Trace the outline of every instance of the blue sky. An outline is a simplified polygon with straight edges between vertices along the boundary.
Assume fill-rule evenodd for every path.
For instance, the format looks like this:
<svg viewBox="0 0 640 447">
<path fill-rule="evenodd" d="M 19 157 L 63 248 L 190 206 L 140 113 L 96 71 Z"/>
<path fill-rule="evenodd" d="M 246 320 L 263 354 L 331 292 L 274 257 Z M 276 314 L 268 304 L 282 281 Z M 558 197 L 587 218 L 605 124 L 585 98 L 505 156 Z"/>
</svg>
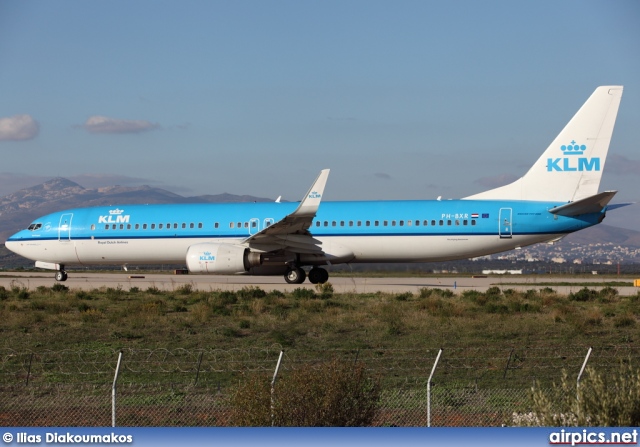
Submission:
<svg viewBox="0 0 640 447">
<path fill-rule="evenodd" d="M 184 195 L 230 193 L 299 200 L 321 168 L 333 169 L 325 193 L 326 200 L 459 198 L 502 184 L 524 173 L 598 85 L 623 84 L 625 89 L 601 189 L 620 189 L 615 201 L 640 201 L 640 151 L 640 3 L 636 1 L 379 1 L 372 0 L 312 1 L 162 1 L 0 0 L 0 197 L 60 175 L 89 188 L 110 185 L 153 185 Z M 640 204 L 610 213 L 606 223 L 636 229 L 640 220 Z"/>
</svg>

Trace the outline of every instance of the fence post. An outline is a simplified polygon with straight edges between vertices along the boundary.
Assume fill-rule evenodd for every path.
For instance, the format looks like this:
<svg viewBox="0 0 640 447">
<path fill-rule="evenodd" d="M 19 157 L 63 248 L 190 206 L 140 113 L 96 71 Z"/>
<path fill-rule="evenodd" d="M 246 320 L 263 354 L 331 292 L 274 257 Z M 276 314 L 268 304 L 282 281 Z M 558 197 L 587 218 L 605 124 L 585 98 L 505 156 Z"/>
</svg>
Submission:
<svg viewBox="0 0 640 447">
<path fill-rule="evenodd" d="M 579 399 L 579 388 L 581 377 L 584 371 L 589 358 L 592 351 L 592 347 L 589 347 L 589 348 L 580 371 L 577 378 L 576 387 L 576 395 L 578 401 Z"/>
<path fill-rule="evenodd" d="M 120 367 L 122 355 L 122 351 L 120 351 L 119 354 L 113 382 L 112 389 L 112 427 L 116 427 L 116 386 Z"/>
<path fill-rule="evenodd" d="M 271 417 L 272 427 L 274 426 L 275 416 L 274 412 L 275 408 L 274 400 L 275 386 L 276 381 L 279 370 L 284 352 L 284 350 L 283 349 L 280 353 L 274 374 L 271 384 Z"/>
<path fill-rule="evenodd" d="M 198 380 L 199 376 L 199 373 L 201 365 L 203 355 L 203 351 L 201 351 L 199 357 L 197 366 L 196 377 L 195 376 L 194 386 L 197 385 Z"/>
<path fill-rule="evenodd" d="M 26 378 L 26 382 L 25 386 L 28 386 L 29 384 L 30 375 L 31 371 L 33 356 L 34 358 L 34 354 L 35 353 L 31 352 L 29 361 L 27 377 Z"/>
<path fill-rule="evenodd" d="M 441 347 L 433 365 L 430 375 L 428 379 L 427 388 L 427 405 L 428 417 L 427 426 L 431 428 L 431 381 L 443 350 Z"/>
</svg>

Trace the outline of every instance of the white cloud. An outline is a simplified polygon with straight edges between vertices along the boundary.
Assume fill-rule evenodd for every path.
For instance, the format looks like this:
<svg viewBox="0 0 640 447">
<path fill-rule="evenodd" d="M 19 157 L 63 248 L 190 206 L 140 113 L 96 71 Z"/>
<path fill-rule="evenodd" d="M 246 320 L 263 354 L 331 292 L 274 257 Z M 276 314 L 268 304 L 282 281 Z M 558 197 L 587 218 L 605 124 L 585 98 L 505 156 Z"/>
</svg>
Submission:
<svg viewBox="0 0 640 447">
<path fill-rule="evenodd" d="M 103 116 L 90 116 L 82 127 L 89 132 L 94 133 L 137 133 L 152 130 L 159 128 L 159 125 L 145 120 L 126 120 L 111 118 Z"/>
<path fill-rule="evenodd" d="M 38 124 L 30 115 L 25 114 L 4 118 L 0 118 L 0 141 L 13 141 L 28 140 L 33 138 L 38 134 L 39 128 Z"/>
</svg>

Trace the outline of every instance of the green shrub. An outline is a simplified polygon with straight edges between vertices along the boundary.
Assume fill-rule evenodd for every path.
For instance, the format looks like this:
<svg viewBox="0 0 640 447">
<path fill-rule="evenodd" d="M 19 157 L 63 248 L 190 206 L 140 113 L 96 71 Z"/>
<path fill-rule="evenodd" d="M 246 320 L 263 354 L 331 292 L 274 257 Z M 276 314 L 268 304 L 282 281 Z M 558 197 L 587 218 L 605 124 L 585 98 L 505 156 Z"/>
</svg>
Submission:
<svg viewBox="0 0 640 447">
<path fill-rule="evenodd" d="M 60 292 L 65 293 L 69 291 L 69 287 L 59 283 L 55 283 L 51 288 L 52 291 L 55 292 Z"/>
<path fill-rule="evenodd" d="M 598 292 L 598 297 L 601 302 L 608 303 L 615 301 L 618 297 L 619 295 L 619 291 L 613 287 L 607 286 L 603 288 Z"/>
<path fill-rule="evenodd" d="M 402 293 L 395 295 L 395 299 L 398 301 L 407 301 L 413 297 L 413 294 L 409 292 L 404 292 L 406 293 Z"/>
<path fill-rule="evenodd" d="M 577 301 L 584 302 L 596 300 L 600 294 L 595 290 L 584 287 L 574 294 L 573 292 L 568 295 L 568 299 L 572 301 Z"/>
<path fill-rule="evenodd" d="M 310 289 L 304 288 L 299 287 L 299 288 L 294 289 L 291 293 L 294 298 L 299 299 L 315 299 L 316 295 L 314 291 Z"/>
<path fill-rule="evenodd" d="M 212 301 L 215 306 L 224 306 L 238 303 L 238 297 L 236 292 L 230 291 L 222 291 L 214 294 Z"/>
<path fill-rule="evenodd" d="M 193 293 L 194 289 L 193 284 L 187 283 L 186 283 L 177 288 L 176 291 L 179 295 L 183 295 L 187 296 Z"/>
<path fill-rule="evenodd" d="M 319 283 L 315 285 L 315 288 L 321 299 L 328 299 L 332 297 L 334 293 L 334 289 L 333 285 L 329 282 L 326 282 L 322 284 Z"/>
<path fill-rule="evenodd" d="M 237 296 L 241 299 L 245 299 L 246 300 L 263 298 L 267 296 L 267 293 L 262 289 L 258 287 L 254 286 L 246 286 L 237 292 Z"/>
<path fill-rule="evenodd" d="M 381 391 L 380 380 L 369 376 L 364 366 L 336 360 L 315 365 L 306 364 L 292 371 L 282 373 L 275 384 L 272 403 L 270 381 L 270 377 L 254 374 L 241 383 L 234 391 L 230 400 L 232 409 L 231 426 L 272 426 L 317 427 L 345 427 L 370 426 L 376 413 Z"/>
<path fill-rule="evenodd" d="M 638 426 L 640 422 L 640 370 L 632 368 L 629 363 L 620 366 L 617 370 L 600 373 L 589 366 L 578 388 L 574 379 L 569 377 L 565 370 L 560 385 L 555 385 L 550 392 L 537 388 L 533 390 L 532 396 L 534 407 L 534 418 L 527 425 L 556 426 Z"/>
</svg>

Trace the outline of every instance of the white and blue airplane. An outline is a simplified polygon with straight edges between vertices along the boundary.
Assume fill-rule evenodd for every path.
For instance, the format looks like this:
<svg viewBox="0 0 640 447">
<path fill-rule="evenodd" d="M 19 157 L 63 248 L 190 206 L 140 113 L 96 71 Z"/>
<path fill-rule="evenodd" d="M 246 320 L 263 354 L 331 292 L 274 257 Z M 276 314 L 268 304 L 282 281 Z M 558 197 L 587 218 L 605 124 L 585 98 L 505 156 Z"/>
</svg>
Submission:
<svg viewBox="0 0 640 447">
<path fill-rule="evenodd" d="M 598 192 L 600 182 L 623 90 L 623 86 L 600 86 L 590 97 L 526 174 L 511 184 L 457 200 L 363 201 L 321 201 L 330 170 L 323 170 L 300 202 L 280 203 L 125 205 L 71 209 L 43 216 L 6 240 L 6 247 L 17 254 L 36 261 L 36 267 L 55 270 L 58 282 L 67 280 L 66 266 L 76 265 L 185 264 L 190 272 L 221 274 L 247 273 L 257 275 L 283 274 L 287 283 L 300 284 L 308 277 L 311 283 L 325 283 L 330 276 L 324 266 L 343 263 L 428 262 L 471 258 L 505 251 L 533 244 L 558 240 L 568 234 L 601 223 L 607 210 L 617 206 L 608 204 L 617 191 Z"/>
</svg>

